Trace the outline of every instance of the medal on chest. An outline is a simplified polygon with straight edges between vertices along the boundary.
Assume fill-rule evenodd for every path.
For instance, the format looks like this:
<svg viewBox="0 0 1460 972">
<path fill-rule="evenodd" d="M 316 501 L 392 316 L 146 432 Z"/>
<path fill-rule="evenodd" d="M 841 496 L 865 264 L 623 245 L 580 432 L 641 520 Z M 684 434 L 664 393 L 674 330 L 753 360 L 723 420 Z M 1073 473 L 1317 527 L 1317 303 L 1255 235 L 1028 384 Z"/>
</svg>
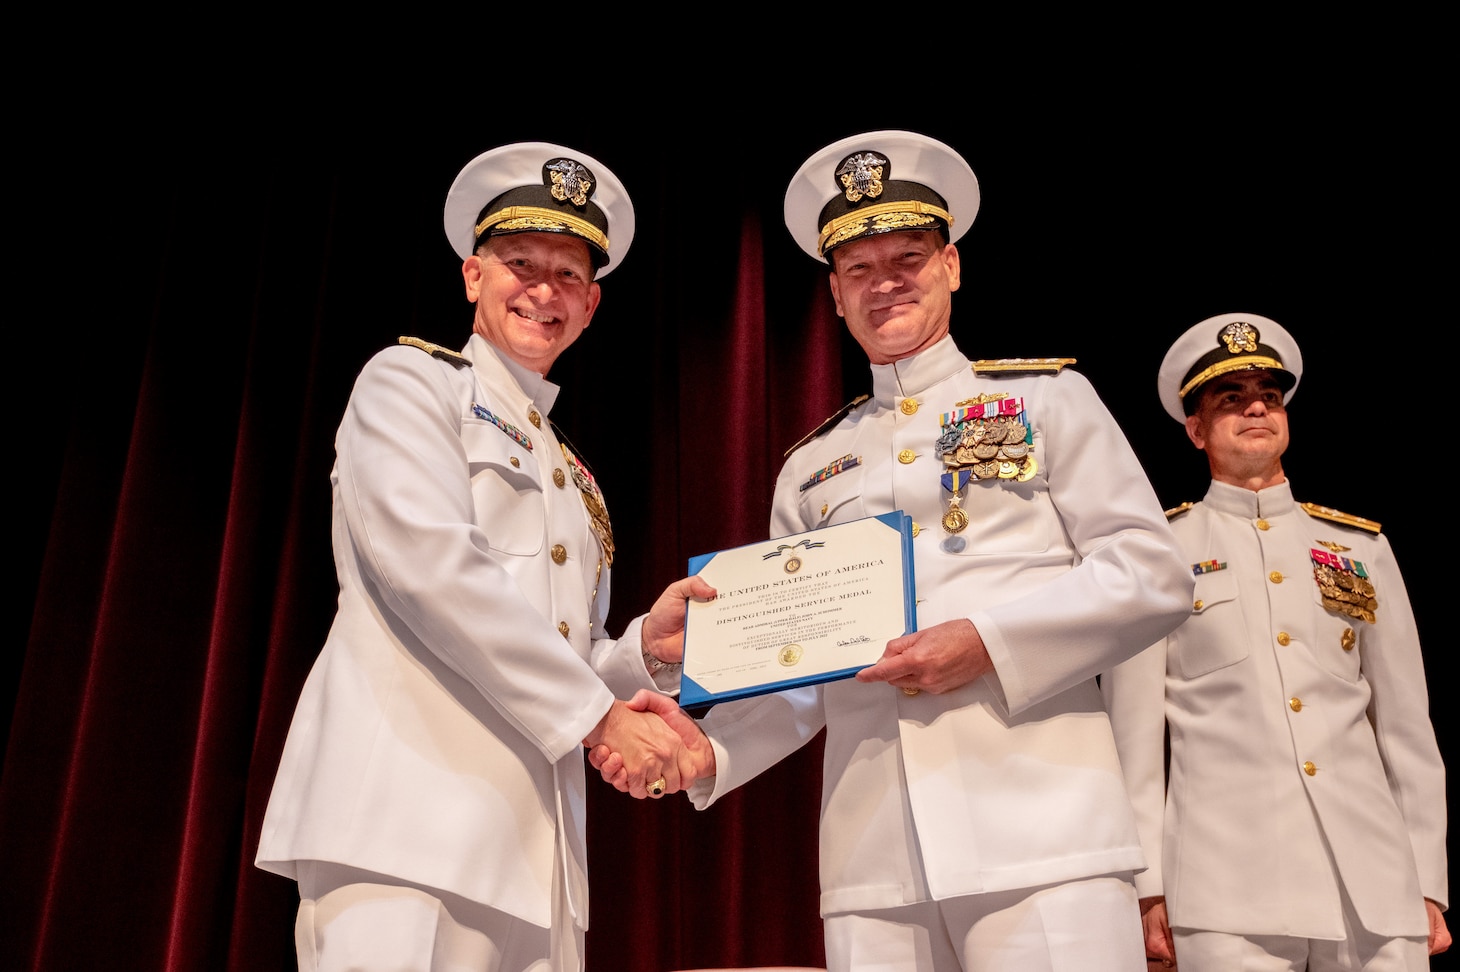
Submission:
<svg viewBox="0 0 1460 972">
<path fill-rule="evenodd" d="M 560 448 L 567 462 L 572 479 L 579 491 L 590 519 L 590 523 L 602 547 L 605 564 L 612 565 L 615 548 L 612 531 L 603 495 L 596 481 L 587 468 L 569 448 L 566 443 L 560 441 Z"/>
<path fill-rule="evenodd" d="M 1324 608 L 1372 623 L 1376 622 L 1377 601 L 1376 590 L 1367 570 L 1361 562 L 1340 556 L 1330 550 L 1313 548 L 1309 552 Z"/>
<path fill-rule="evenodd" d="M 949 493 L 948 508 L 942 519 L 943 528 L 950 534 L 959 533 L 968 526 L 968 515 L 960 506 L 961 491 L 968 483 L 1009 481 L 1026 482 L 1033 478 L 1038 468 L 1033 452 L 1032 432 L 1022 398 L 1002 393 L 988 393 L 957 403 L 951 412 L 942 413 L 936 450 L 943 462 L 942 486 Z"/>
</svg>

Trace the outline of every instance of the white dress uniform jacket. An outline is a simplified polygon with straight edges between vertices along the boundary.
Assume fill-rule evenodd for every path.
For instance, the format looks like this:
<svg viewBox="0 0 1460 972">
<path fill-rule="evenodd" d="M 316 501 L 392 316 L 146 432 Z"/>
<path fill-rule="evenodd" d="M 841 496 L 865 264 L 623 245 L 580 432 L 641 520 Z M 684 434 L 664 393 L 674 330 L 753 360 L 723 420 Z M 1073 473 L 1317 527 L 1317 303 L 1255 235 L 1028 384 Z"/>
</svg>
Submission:
<svg viewBox="0 0 1460 972">
<path fill-rule="evenodd" d="M 778 478 L 770 532 L 778 537 L 900 509 L 912 516 L 918 625 L 924 628 L 959 617 L 972 620 L 985 642 L 997 673 L 946 694 L 909 696 L 893 686 L 846 680 L 715 706 L 702 723 L 716 750 L 717 777 L 690 790 L 697 807 L 705 807 L 826 728 L 820 855 L 822 915 L 1033 886 L 1141 868 L 1138 840 L 1095 674 L 1173 628 L 1188 610 L 1192 583 L 1148 481 L 1118 427 L 1085 379 L 1076 373 L 1017 377 L 976 375 L 950 337 L 911 359 L 872 367 L 874 395 L 830 430 L 793 453 Z M 1030 481 L 971 482 L 961 503 L 970 520 L 964 532 L 950 536 L 939 526 L 949 495 L 941 485 L 940 414 L 984 392 L 1024 398 L 1039 471 Z M 849 455 L 858 463 L 803 488 L 818 472 Z"/>
<path fill-rule="evenodd" d="M 264 821 L 257 865 L 294 878 L 301 859 L 341 863 L 454 893 L 544 927 L 551 927 L 556 882 L 579 927 L 587 928 L 584 739 L 617 695 L 654 685 L 641 660 L 637 619 L 619 642 L 604 637 L 610 575 L 570 466 L 546 419 L 558 386 L 506 359 L 477 335 L 463 351 L 470 365 L 401 345 L 382 351 L 362 369 L 337 435 L 333 487 L 333 545 L 340 587 L 338 614 L 301 694 Z"/>
<path fill-rule="evenodd" d="M 1194 608 L 1182 627 L 1102 679 L 1151 868 L 1136 878 L 1140 896 L 1165 894 L 1170 924 L 1189 929 L 1327 940 L 1343 939 L 1340 881 L 1365 929 L 1384 937 L 1425 936 L 1428 927 L 1422 897 L 1447 903 L 1444 771 L 1429 715 L 1421 652 L 1406 590 L 1385 537 L 1305 513 L 1285 483 L 1258 492 L 1213 481 L 1204 500 L 1172 521 L 1196 580 Z M 1373 624 L 1324 607 L 1310 551 L 1334 553 L 1326 544 L 1346 546 L 1335 555 L 1359 562 L 1372 580 L 1378 604 Z M 1170 783 L 1166 792 L 1164 725 L 1170 731 Z"/>
</svg>

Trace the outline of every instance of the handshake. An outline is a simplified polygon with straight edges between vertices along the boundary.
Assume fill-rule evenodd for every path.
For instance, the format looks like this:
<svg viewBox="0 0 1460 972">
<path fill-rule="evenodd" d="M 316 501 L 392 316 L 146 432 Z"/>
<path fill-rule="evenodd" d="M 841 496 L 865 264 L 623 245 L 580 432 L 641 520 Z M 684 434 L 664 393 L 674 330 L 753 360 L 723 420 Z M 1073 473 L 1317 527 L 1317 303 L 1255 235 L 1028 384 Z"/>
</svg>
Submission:
<svg viewBox="0 0 1460 972">
<path fill-rule="evenodd" d="M 693 719 L 670 697 L 640 689 L 628 703 L 618 699 L 583 742 L 589 750 L 589 760 L 608 783 L 640 800 L 688 789 L 697 779 L 715 775 L 715 756 L 710 743 Z M 687 602 L 713 600 L 718 592 L 701 578 L 693 575 L 668 585 L 645 617 L 641 632 L 644 650 L 663 661 L 672 662 L 683 659 Z"/>
<path fill-rule="evenodd" d="M 672 698 L 647 690 L 640 690 L 627 702 L 615 699 L 609 711 L 584 741 L 592 766 L 600 772 L 606 782 L 638 799 L 652 798 L 687 789 L 697 780 L 715 775 L 715 756 L 709 741 L 697 724 Z"/>
</svg>

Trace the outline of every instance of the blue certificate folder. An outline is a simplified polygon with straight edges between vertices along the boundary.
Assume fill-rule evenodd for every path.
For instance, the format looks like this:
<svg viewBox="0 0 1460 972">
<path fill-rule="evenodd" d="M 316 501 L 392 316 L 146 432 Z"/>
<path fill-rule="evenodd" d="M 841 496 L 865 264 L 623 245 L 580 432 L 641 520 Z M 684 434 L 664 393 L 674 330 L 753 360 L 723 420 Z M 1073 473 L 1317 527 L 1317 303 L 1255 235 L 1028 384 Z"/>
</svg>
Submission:
<svg viewBox="0 0 1460 972">
<path fill-rule="evenodd" d="M 679 703 L 687 708 L 771 693 L 795 687 L 846 678 L 880 660 L 887 641 L 917 630 L 911 518 L 899 510 L 803 533 L 692 557 L 688 573 L 704 575 L 719 591 L 716 601 L 687 604 L 685 655 Z"/>
</svg>

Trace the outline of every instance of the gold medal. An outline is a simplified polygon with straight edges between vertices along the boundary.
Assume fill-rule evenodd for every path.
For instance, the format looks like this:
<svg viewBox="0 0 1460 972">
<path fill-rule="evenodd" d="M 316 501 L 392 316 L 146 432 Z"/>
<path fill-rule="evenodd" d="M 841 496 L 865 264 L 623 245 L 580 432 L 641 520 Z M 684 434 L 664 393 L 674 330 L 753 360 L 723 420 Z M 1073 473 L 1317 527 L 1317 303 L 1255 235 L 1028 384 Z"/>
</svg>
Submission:
<svg viewBox="0 0 1460 972">
<path fill-rule="evenodd" d="M 1375 587 L 1368 577 L 1322 564 L 1314 563 L 1314 576 L 1320 591 L 1321 603 L 1325 609 L 1372 624 L 1376 623 L 1376 613 L 1378 606 Z M 1346 651 L 1352 648 L 1350 644 L 1344 646 Z"/>
<path fill-rule="evenodd" d="M 946 532 L 953 534 L 957 534 L 966 528 L 968 524 L 967 514 L 954 504 L 942 517 L 942 525 Z"/>
<path fill-rule="evenodd" d="M 589 515 L 589 522 L 600 543 L 606 564 L 612 565 L 616 548 L 609 518 L 602 494 L 596 482 L 586 468 L 565 443 L 560 441 L 560 448 L 569 466 L 570 474 L 579 491 L 586 510 Z"/>
<path fill-rule="evenodd" d="M 998 444 L 990 441 L 984 441 L 974 445 L 971 451 L 975 459 L 984 461 L 993 459 L 999 455 L 1000 449 Z"/>
<path fill-rule="evenodd" d="M 967 527 L 969 520 L 967 514 L 961 509 L 959 501 L 959 492 L 961 487 L 960 478 L 961 470 L 956 469 L 951 472 L 949 508 L 943 516 L 941 522 L 945 531 L 950 534 L 957 534 Z"/>
</svg>

